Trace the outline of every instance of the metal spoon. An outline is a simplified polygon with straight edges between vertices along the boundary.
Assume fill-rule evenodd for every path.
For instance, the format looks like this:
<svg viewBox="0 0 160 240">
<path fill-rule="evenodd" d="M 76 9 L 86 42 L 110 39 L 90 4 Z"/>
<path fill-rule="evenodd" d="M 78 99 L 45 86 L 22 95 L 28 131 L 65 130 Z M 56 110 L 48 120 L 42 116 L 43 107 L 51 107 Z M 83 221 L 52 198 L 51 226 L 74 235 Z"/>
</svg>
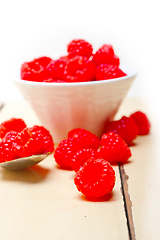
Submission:
<svg viewBox="0 0 160 240">
<path fill-rule="evenodd" d="M 35 155 L 27 157 L 15 159 L 15 160 L 8 161 L 1 163 L 0 162 L 0 167 L 4 168 L 8 170 L 19 170 L 27 168 L 37 164 L 46 158 L 50 153 L 46 153 L 46 154 Z"/>
</svg>

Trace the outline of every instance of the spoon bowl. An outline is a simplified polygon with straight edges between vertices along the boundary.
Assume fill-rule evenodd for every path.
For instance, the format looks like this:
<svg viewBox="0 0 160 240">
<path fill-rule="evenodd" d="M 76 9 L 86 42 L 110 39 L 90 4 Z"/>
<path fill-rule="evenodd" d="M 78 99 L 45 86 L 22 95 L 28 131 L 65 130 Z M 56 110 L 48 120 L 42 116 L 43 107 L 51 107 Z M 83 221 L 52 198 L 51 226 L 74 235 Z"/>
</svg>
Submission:
<svg viewBox="0 0 160 240">
<path fill-rule="evenodd" d="M 0 163 L 0 167 L 1 167 L 8 170 L 19 170 L 27 168 L 33 166 L 37 164 L 46 158 L 50 153 L 45 153 L 47 154 L 33 155 L 28 157 L 20 158 L 13 160 Z"/>
</svg>

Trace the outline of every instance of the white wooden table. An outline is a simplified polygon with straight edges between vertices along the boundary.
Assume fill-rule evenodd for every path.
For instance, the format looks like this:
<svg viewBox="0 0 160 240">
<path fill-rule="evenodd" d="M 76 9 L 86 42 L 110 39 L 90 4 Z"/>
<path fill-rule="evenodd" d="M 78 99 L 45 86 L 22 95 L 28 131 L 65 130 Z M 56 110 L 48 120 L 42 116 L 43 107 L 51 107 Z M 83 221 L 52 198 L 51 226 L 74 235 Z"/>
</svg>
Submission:
<svg viewBox="0 0 160 240">
<path fill-rule="evenodd" d="M 120 166 L 114 166 L 116 173 L 116 184 L 112 193 L 96 202 L 89 201 L 78 192 L 73 182 L 75 172 L 58 169 L 52 154 L 48 157 L 37 166 L 20 171 L 8 171 L 1 168 L 0 171 L 0 240 L 44 240 L 59 240 L 63 239 L 68 240 L 99 240 L 119 240 L 136 239 L 145 240 L 160 240 L 160 206 L 159 202 L 160 196 L 160 146 L 160 138 L 158 132 L 159 119 L 153 109 L 141 99 L 126 99 L 123 103 L 116 117 L 119 118 L 123 115 L 128 115 L 136 110 L 140 110 L 146 112 L 151 122 L 152 126 L 151 133 L 147 136 L 139 136 L 135 141 L 135 146 L 131 146 L 132 156 L 128 164 Z M 19 117 L 24 119 L 28 126 L 32 126 L 40 123 L 31 108 L 27 103 L 24 101 L 4 104 L 0 111 L 0 122 L 7 120 L 12 117 Z"/>
</svg>

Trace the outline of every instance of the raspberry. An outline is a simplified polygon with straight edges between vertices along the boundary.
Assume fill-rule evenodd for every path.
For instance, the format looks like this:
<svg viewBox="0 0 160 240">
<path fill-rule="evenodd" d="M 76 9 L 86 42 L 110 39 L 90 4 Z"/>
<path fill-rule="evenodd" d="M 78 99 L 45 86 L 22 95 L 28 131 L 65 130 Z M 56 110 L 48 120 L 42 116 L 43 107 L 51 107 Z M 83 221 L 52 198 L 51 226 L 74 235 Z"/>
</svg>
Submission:
<svg viewBox="0 0 160 240">
<path fill-rule="evenodd" d="M 43 127 L 35 125 L 34 127 L 28 128 L 26 127 L 22 132 L 18 133 L 15 139 L 14 145 L 13 146 L 15 150 L 15 152 L 20 158 L 24 157 L 33 156 L 31 155 L 41 154 L 49 152 L 53 152 L 54 148 L 54 144 L 51 136 L 48 130 L 47 130 Z"/>
<path fill-rule="evenodd" d="M 125 163 L 131 156 L 132 155 L 130 149 L 126 143 L 124 141 L 118 134 L 114 134 L 113 132 L 110 132 L 106 134 L 103 134 L 100 143 L 101 147 L 98 151 L 101 157 L 112 164 L 123 163 Z"/>
<path fill-rule="evenodd" d="M 0 162 L 8 161 L 13 160 L 17 158 L 18 158 L 18 157 L 15 152 L 13 146 L 13 145 L 15 141 L 15 139 L 18 133 L 13 131 L 11 131 L 7 133 L 0 143 Z"/>
<path fill-rule="evenodd" d="M 67 83 L 65 80 L 57 79 L 53 82 L 58 83 Z"/>
<path fill-rule="evenodd" d="M 96 150 L 97 150 L 100 145 L 99 146 L 100 142 L 100 139 L 94 134 L 87 130 L 81 128 L 77 128 L 72 130 L 68 132 L 68 138 L 76 138 L 77 142 L 77 144 L 79 147 L 79 149 L 88 148 L 92 148 Z"/>
<path fill-rule="evenodd" d="M 15 150 L 16 155 L 21 158 L 24 157 L 33 156 L 31 155 L 41 154 L 43 151 L 43 141 L 42 134 L 39 133 L 34 131 L 32 128 L 25 128 L 22 132 L 18 133 L 15 139 L 14 145 L 13 146 Z"/>
<path fill-rule="evenodd" d="M 85 82 L 94 80 L 95 76 L 96 67 L 95 66 L 92 60 L 87 58 L 88 57 L 80 56 L 76 56 L 68 61 L 65 68 L 64 75 L 66 81 L 69 82 Z"/>
<path fill-rule="evenodd" d="M 44 57 L 37 58 L 32 61 L 37 62 L 44 68 L 46 68 L 51 61 L 52 59 L 50 57 L 42 56 Z"/>
<path fill-rule="evenodd" d="M 105 64 L 101 64 L 96 68 L 96 72 L 95 79 L 98 80 L 104 80 L 116 78 L 122 77 L 127 75 L 119 68 L 119 67 L 115 65 Z"/>
<path fill-rule="evenodd" d="M 94 149 L 90 148 L 86 148 L 82 149 L 76 152 L 71 159 L 71 165 L 72 169 L 76 172 L 83 166 L 86 161 L 92 158 L 94 159 L 99 157 L 99 156 L 98 152 Z"/>
<path fill-rule="evenodd" d="M 134 120 L 137 125 L 137 126 L 139 130 L 138 135 L 145 135 L 149 134 L 151 126 L 150 122 L 148 118 L 145 113 L 141 112 L 142 111 L 138 111 L 130 115 Z"/>
<path fill-rule="evenodd" d="M 55 83 L 66 83 L 66 81 L 61 79 L 47 78 L 49 79 L 46 79 L 42 82 Z"/>
<path fill-rule="evenodd" d="M 68 44 L 67 49 L 69 57 L 70 58 L 72 58 L 78 55 L 81 56 L 83 56 L 90 57 L 92 54 L 93 49 L 91 44 L 86 41 L 82 39 L 77 39 L 73 40 Z"/>
<path fill-rule="evenodd" d="M 119 58 L 114 54 L 114 51 L 112 46 L 108 44 L 109 45 L 105 44 L 93 55 L 93 60 L 96 65 L 97 66 L 101 64 L 108 64 L 115 65 L 119 66 L 120 62 Z"/>
<path fill-rule="evenodd" d="M 105 133 L 109 132 L 113 132 L 117 134 L 129 145 L 131 145 L 132 141 L 137 137 L 138 133 L 138 128 L 132 117 L 129 117 L 123 116 L 120 120 L 108 122 L 106 126 L 104 131 Z"/>
<path fill-rule="evenodd" d="M 59 143 L 59 144 L 55 151 L 54 156 L 55 160 L 58 165 L 60 165 L 60 167 L 65 168 L 71 168 L 71 158 L 72 158 L 74 153 L 78 150 L 80 149 L 77 149 L 76 139 L 72 138 L 68 138 L 63 140 Z"/>
<path fill-rule="evenodd" d="M 62 56 L 58 59 L 60 60 L 64 60 L 62 61 L 68 62 L 69 59 L 67 55 L 66 56 Z"/>
<path fill-rule="evenodd" d="M 42 126 L 34 125 L 36 126 L 34 126 L 30 129 L 32 129 L 32 133 L 34 131 L 41 134 L 43 138 L 43 152 L 41 153 L 45 153 L 49 152 L 52 153 L 54 150 L 54 143 L 52 137 L 50 133 L 47 129 Z"/>
<path fill-rule="evenodd" d="M 58 79 L 64 80 L 64 70 L 67 62 L 68 61 L 63 59 L 65 58 L 60 58 L 60 59 L 53 61 L 49 62 L 51 63 L 47 66 L 48 73 L 50 78 L 51 77 L 55 79 L 55 80 Z"/>
<path fill-rule="evenodd" d="M 78 190 L 82 193 L 87 197 L 91 197 L 95 198 L 102 197 L 107 194 L 111 192 L 115 184 L 115 172 L 113 168 L 108 162 L 103 159 L 89 159 L 83 166 L 76 174 L 74 180 L 74 182 Z"/>
<path fill-rule="evenodd" d="M 23 130 L 26 126 L 25 122 L 21 119 L 17 118 L 12 118 L 9 120 L 5 121 L 0 124 L 0 138 L 3 138 L 6 134 L 8 132 L 12 131 L 19 132 Z"/>
<path fill-rule="evenodd" d="M 42 82 L 47 79 L 51 77 L 50 75 L 49 77 L 49 72 L 47 68 L 50 63 L 50 62 L 54 61 L 50 58 L 48 57 L 39 57 L 41 58 L 37 58 L 32 61 L 23 63 L 21 67 L 21 79 L 31 81 Z"/>
<path fill-rule="evenodd" d="M 56 81 L 54 78 L 50 77 L 51 78 L 48 78 L 42 81 L 48 83 L 52 83 Z"/>
</svg>

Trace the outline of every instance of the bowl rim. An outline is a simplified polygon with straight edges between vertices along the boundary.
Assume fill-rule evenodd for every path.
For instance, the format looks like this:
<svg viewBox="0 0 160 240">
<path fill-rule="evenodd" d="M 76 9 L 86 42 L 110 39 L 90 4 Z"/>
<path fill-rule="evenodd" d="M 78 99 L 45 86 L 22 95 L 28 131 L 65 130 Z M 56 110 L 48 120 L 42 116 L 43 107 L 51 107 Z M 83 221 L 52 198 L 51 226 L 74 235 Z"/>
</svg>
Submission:
<svg viewBox="0 0 160 240">
<path fill-rule="evenodd" d="M 69 82 L 64 83 L 50 82 L 52 83 L 46 82 L 37 82 L 25 80 L 21 79 L 20 76 L 14 79 L 13 78 L 13 82 L 18 83 L 29 85 L 42 86 L 75 86 L 92 85 L 103 84 L 108 82 L 108 83 L 120 81 L 126 80 L 130 78 L 135 77 L 138 73 L 138 72 L 137 68 L 132 66 L 133 65 L 124 64 L 120 64 L 119 68 L 120 67 L 125 73 L 125 68 L 130 68 L 132 73 L 128 73 L 127 76 L 111 79 L 104 80 L 100 80 L 84 82 L 79 82 L 67 83 Z"/>
</svg>

